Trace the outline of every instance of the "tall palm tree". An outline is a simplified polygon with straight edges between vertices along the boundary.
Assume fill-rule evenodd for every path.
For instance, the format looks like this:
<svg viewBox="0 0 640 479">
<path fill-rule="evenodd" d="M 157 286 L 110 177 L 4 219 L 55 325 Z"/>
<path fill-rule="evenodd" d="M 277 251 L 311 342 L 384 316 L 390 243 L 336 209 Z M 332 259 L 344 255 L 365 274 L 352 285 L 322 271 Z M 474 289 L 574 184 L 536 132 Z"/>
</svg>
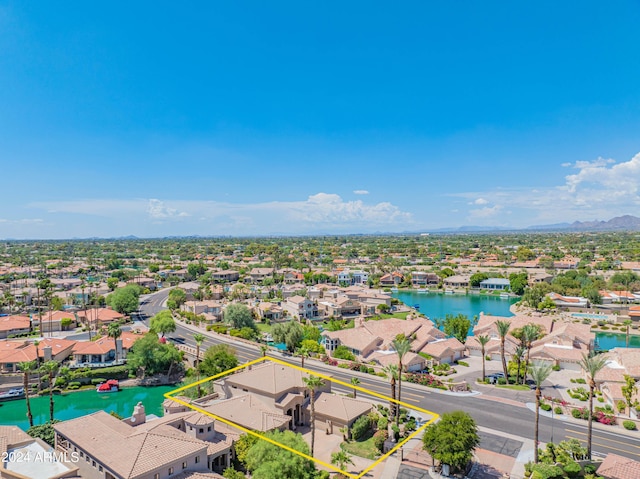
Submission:
<svg viewBox="0 0 640 479">
<path fill-rule="evenodd" d="M 268 348 L 267 346 L 263 344 L 264 345 L 260 345 L 260 349 L 262 356 L 262 357 L 266 357 L 266 354 L 268 350 Z"/>
<path fill-rule="evenodd" d="M 534 462 L 538 463 L 539 455 L 538 457 L 539 434 L 539 412 L 542 393 L 542 383 L 548 378 L 552 371 L 552 367 L 550 364 L 541 362 L 534 362 L 529 371 L 530 375 L 536 386 L 536 395 L 534 439 Z"/>
<path fill-rule="evenodd" d="M 500 345 L 501 357 L 504 375 L 508 383 L 508 376 L 507 365 L 505 357 L 505 340 L 510 328 L 511 324 L 509 321 L 500 320 L 495 323 L 500 337 L 501 344 Z"/>
<path fill-rule="evenodd" d="M 393 420 L 395 415 L 396 407 L 396 381 L 398 373 L 397 365 L 393 364 L 389 364 L 383 368 L 383 372 L 386 374 L 390 381 L 391 391 L 391 400 L 389 410 L 389 419 Z"/>
<path fill-rule="evenodd" d="M 525 364 L 525 372 L 523 378 L 523 384 L 525 384 L 527 372 L 529 368 L 530 352 L 533 345 L 533 342 L 540 338 L 541 334 L 539 327 L 536 325 L 531 323 L 526 325 L 522 329 L 522 340 L 523 344 L 526 349 Z"/>
<path fill-rule="evenodd" d="M 304 368 L 304 366 L 305 358 L 309 357 L 311 352 L 308 348 L 304 347 L 302 347 L 297 350 L 297 354 L 300 356 L 301 360 L 301 367 Z"/>
<path fill-rule="evenodd" d="M 515 349 L 513 356 L 515 359 L 517 367 L 516 372 L 516 384 L 519 384 L 521 368 L 524 356 L 526 352 L 526 348 L 522 345 L 518 345 Z M 522 375 L 526 378 L 526 373 Z M 525 369 L 527 366 L 525 361 L 525 363 Z"/>
<path fill-rule="evenodd" d="M 107 328 L 107 336 L 113 338 L 114 342 L 115 354 L 115 358 L 116 364 L 118 359 L 118 352 L 117 339 L 122 336 L 122 331 L 119 324 L 113 321 Z"/>
<path fill-rule="evenodd" d="M 311 417 L 310 421 L 311 425 L 311 440 L 310 455 L 313 456 L 314 454 L 315 438 L 315 393 L 318 388 L 324 385 L 324 381 L 322 378 L 315 376 L 311 376 L 307 377 L 302 378 L 306 386 L 310 393 L 310 401 Z"/>
<path fill-rule="evenodd" d="M 595 380 L 596 375 L 603 369 L 606 364 L 607 360 L 604 356 L 600 355 L 594 356 L 588 356 L 587 354 L 583 354 L 582 358 L 578 363 L 587 376 L 589 384 L 589 400 L 587 446 L 587 458 L 591 460 L 592 438 L 593 403 L 593 398 L 596 385 Z"/>
<path fill-rule="evenodd" d="M 18 364 L 19 369 L 23 372 L 23 387 L 25 392 L 25 396 L 27 411 L 27 415 L 29 422 L 30 427 L 33 427 L 33 417 L 30 404 L 30 394 L 29 379 L 30 375 L 36 368 L 36 361 L 26 361 Z"/>
<path fill-rule="evenodd" d="M 631 320 L 625 320 L 623 323 L 624 326 L 626 326 L 626 348 L 629 348 L 630 338 L 630 327 L 633 323 L 633 321 Z"/>
<path fill-rule="evenodd" d="M 40 342 L 39 340 L 35 340 L 34 339 L 33 344 L 36 350 L 36 368 L 38 380 L 38 392 L 42 389 L 41 384 L 41 377 L 39 369 L 40 369 L 39 347 Z"/>
<path fill-rule="evenodd" d="M 196 333 L 193 337 L 196 344 L 196 355 L 195 366 L 197 377 L 197 381 L 200 382 L 200 371 L 199 367 L 200 363 L 200 348 L 203 343 L 205 339 L 204 335 L 200 333 Z M 197 397 L 199 398 L 201 394 L 200 384 L 198 384 L 197 389 Z"/>
<path fill-rule="evenodd" d="M 58 362 L 53 360 L 49 360 L 42 365 L 41 370 L 48 375 L 48 382 L 50 405 L 50 421 L 54 421 L 54 402 L 53 398 L 54 380 L 55 373 L 57 372 L 59 366 Z"/>
<path fill-rule="evenodd" d="M 398 356 L 398 389 L 397 398 L 398 404 L 401 400 L 401 391 L 402 371 L 403 367 L 402 362 L 403 357 L 410 351 L 411 345 L 410 341 L 403 335 L 392 341 L 392 344 Z M 399 426 L 399 421 L 400 417 L 399 410 L 399 404 L 398 407 L 398 414 L 396 414 L 396 425 Z"/>
<path fill-rule="evenodd" d="M 486 374 L 485 365 L 485 350 L 486 344 L 490 341 L 490 337 L 487 335 L 481 335 L 476 337 L 476 338 L 479 343 L 481 347 L 482 361 L 482 380 L 484 383 Z"/>
<path fill-rule="evenodd" d="M 354 386 L 356 386 L 361 383 L 360 382 L 359 378 L 355 377 L 352 377 L 350 383 Z M 357 398 L 357 391 L 355 387 L 353 389 L 354 399 Z"/>
<path fill-rule="evenodd" d="M 341 451 L 336 452 L 331 455 L 331 464 L 337 465 L 340 470 L 345 471 L 347 463 L 348 464 L 354 465 L 350 455 L 343 450 L 339 450 Z"/>
</svg>

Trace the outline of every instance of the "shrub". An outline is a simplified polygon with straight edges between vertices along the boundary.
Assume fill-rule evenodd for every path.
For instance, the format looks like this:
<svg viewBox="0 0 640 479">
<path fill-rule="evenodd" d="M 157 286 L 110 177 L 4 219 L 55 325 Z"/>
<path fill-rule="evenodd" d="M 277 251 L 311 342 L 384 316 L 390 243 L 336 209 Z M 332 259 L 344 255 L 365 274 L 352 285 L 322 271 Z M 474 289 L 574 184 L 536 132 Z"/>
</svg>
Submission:
<svg viewBox="0 0 640 479">
<path fill-rule="evenodd" d="M 553 371 L 560 371 L 561 369 L 559 365 L 554 365 L 552 368 Z"/>
<path fill-rule="evenodd" d="M 617 408 L 620 413 L 624 413 L 626 410 L 626 405 L 625 401 L 621 400 L 620 399 L 617 403 Z"/>
<path fill-rule="evenodd" d="M 593 474 L 596 472 L 597 466 L 596 466 L 592 464 L 588 464 L 584 466 L 584 473 L 587 474 Z"/>
<path fill-rule="evenodd" d="M 627 420 L 623 421 L 623 427 L 628 430 L 636 430 L 637 427 L 635 422 L 630 420 Z"/>
<path fill-rule="evenodd" d="M 533 467 L 533 470 L 531 478 L 534 479 L 561 479 L 564 475 L 564 471 L 559 467 L 554 465 L 546 464 L 538 464 Z"/>
<path fill-rule="evenodd" d="M 92 385 L 97 385 L 106 382 L 106 379 L 102 378 L 95 378 L 90 380 Z"/>
<path fill-rule="evenodd" d="M 560 406 L 556 406 L 554 409 L 554 413 L 558 415 L 561 415 L 563 412 L 561 407 Z"/>
<path fill-rule="evenodd" d="M 580 409 L 572 409 L 572 411 L 571 413 L 574 418 L 579 419 L 583 416 L 582 415 Z"/>
<path fill-rule="evenodd" d="M 586 384 L 586 380 L 583 378 L 576 378 L 575 381 L 575 383 L 582 384 Z"/>
<path fill-rule="evenodd" d="M 382 430 L 380 430 L 375 433 L 373 437 L 374 446 L 381 452 L 383 452 L 384 444 L 388 437 L 388 433 L 386 429 Z"/>
<path fill-rule="evenodd" d="M 80 387 L 81 385 L 81 383 L 79 382 L 73 381 L 69 383 L 68 386 L 69 389 L 76 389 Z"/>
<path fill-rule="evenodd" d="M 570 462 L 564 466 L 563 469 L 569 478 L 574 478 L 578 477 L 581 472 L 581 467 L 578 463 L 574 462 Z"/>
<path fill-rule="evenodd" d="M 354 423 L 351 429 L 352 436 L 356 441 L 361 439 L 366 436 L 369 431 L 371 427 L 371 423 L 368 416 L 360 416 Z"/>
<path fill-rule="evenodd" d="M 551 404 L 543 403 L 541 405 L 540 403 L 540 408 L 544 411 L 550 411 L 552 408 Z"/>
<path fill-rule="evenodd" d="M 501 385 L 506 385 L 507 383 L 507 379 L 502 377 L 498 379 L 498 384 Z"/>
<path fill-rule="evenodd" d="M 378 431 L 379 430 L 386 430 L 388 426 L 388 420 L 386 417 L 382 416 L 378 419 L 377 424 Z"/>
<path fill-rule="evenodd" d="M 486 355 L 485 358 L 486 361 L 491 361 L 491 357 L 490 355 Z"/>
<path fill-rule="evenodd" d="M 339 345 L 334 351 L 332 355 L 334 358 L 347 360 L 354 361 L 355 357 L 347 347 L 343 345 Z"/>
<path fill-rule="evenodd" d="M 461 366 L 469 367 L 469 364 L 467 362 L 461 361 L 457 361 L 457 364 Z"/>
</svg>

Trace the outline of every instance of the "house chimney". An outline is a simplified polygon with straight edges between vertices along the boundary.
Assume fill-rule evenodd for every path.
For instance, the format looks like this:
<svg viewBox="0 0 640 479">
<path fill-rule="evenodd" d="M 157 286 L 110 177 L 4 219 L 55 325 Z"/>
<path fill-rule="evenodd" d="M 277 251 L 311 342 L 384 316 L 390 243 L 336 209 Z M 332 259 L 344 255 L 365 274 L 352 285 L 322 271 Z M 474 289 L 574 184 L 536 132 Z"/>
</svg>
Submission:
<svg viewBox="0 0 640 479">
<path fill-rule="evenodd" d="M 53 360 L 52 359 L 52 350 L 51 346 L 48 345 L 43 347 L 43 355 L 45 363 L 47 361 Z"/>
<path fill-rule="evenodd" d="M 132 425 L 137 425 L 146 423 L 146 415 L 144 406 L 142 402 L 138 402 L 134 409 L 133 413 L 130 419 Z"/>
</svg>

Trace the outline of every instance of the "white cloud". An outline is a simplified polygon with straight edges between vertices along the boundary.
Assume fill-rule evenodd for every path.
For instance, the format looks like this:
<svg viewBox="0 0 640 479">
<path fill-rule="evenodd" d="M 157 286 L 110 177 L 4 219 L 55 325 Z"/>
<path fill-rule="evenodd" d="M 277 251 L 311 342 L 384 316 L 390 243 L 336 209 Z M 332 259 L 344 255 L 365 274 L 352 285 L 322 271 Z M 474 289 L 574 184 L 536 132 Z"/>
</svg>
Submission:
<svg viewBox="0 0 640 479">
<path fill-rule="evenodd" d="M 556 186 L 546 187 L 532 187 L 470 192 L 452 195 L 467 199 L 469 205 L 495 205 L 469 209 L 470 219 L 493 218 L 515 211 L 521 223 L 513 226 L 525 226 L 550 222 L 602 219 L 607 219 L 624 214 L 637 214 L 640 209 L 640 153 L 628 161 L 622 162 L 599 158 L 593 161 L 580 161 L 562 166 L 571 166 L 576 172 L 565 176 L 564 183 Z"/>
<path fill-rule="evenodd" d="M 235 203 L 211 201 L 170 200 L 150 199 L 69 201 L 31 204 L 30 206 L 43 209 L 53 213 L 68 213 L 89 215 L 121 220 L 136 224 L 148 223 L 168 225 L 173 222 L 179 222 L 182 228 L 191 228 L 200 234 L 266 234 L 274 232 L 295 234 L 316 231 L 334 231 L 365 232 L 379 229 L 390 230 L 406 226 L 413 223 L 412 215 L 387 202 L 371 204 L 359 200 L 347 202 L 337 194 L 320 192 L 300 201 L 252 203 Z M 189 235 L 194 231 L 182 232 Z"/>
<path fill-rule="evenodd" d="M 368 195 L 369 193 L 369 191 L 367 190 L 360 189 L 358 190 L 354 190 L 353 193 L 357 195 Z"/>
</svg>

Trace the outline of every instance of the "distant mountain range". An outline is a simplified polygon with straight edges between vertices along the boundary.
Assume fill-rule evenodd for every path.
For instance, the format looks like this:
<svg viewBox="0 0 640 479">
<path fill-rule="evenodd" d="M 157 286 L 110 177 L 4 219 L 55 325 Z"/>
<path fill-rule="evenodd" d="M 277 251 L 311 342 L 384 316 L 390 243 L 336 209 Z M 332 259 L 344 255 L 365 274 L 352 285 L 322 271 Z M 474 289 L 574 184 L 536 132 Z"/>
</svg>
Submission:
<svg viewBox="0 0 640 479">
<path fill-rule="evenodd" d="M 435 233 L 461 233 L 484 232 L 508 232 L 529 231 L 533 232 L 538 231 L 556 231 L 560 232 L 565 231 L 585 231 L 640 231 L 640 218 L 630 215 L 615 217 L 607 221 L 588 221 L 584 222 L 576 221 L 572 223 L 560 223 L 545 225 L 537 225 L 524 228 L 491 227 L 485 226 L 466 226 L 450 228 L 443 228 L 429 231 Z"/>
</svg>

